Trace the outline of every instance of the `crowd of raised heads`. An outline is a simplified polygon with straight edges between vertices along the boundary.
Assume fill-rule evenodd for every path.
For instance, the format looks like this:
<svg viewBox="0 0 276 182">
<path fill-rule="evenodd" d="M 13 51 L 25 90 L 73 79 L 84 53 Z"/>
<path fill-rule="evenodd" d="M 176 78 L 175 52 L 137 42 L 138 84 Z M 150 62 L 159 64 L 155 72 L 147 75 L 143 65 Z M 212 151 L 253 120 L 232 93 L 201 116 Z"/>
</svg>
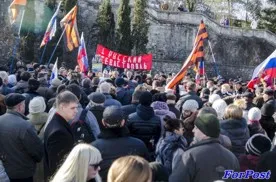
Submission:
<svg viewBox="0 0 276 182">
<path fill-rule="evenodd" d="M 114 69 L 109 71 L 81 73 L 78 65 L 73 71 L 63 66 L 58 69 L 58 76 L 52 73 L 53 65 L 25 64 L 18 62 L 14 71 L 10 73 L 3 68 L 0 72 L 0 182 L 7 182 L 151 182 L 165 181 L 174 182 L 204 182 L 242 180 L 251 181 L 276 181 L 276 143 L 275 134 L 276 130 L 275 115 L 276 106 L 274 84 L 271 78 L 266 77 L 252 89 L 248 89 L 245 82 L 240 78 L 227 80 L 220 77 L 198 82 L 190 75 L 185 76 L 183 80 L 172 89 L 165 89 L 166 84 L 173 78 L 175 74 L 161 73 L 153 75 L 140 71 Z"/>
</svg>

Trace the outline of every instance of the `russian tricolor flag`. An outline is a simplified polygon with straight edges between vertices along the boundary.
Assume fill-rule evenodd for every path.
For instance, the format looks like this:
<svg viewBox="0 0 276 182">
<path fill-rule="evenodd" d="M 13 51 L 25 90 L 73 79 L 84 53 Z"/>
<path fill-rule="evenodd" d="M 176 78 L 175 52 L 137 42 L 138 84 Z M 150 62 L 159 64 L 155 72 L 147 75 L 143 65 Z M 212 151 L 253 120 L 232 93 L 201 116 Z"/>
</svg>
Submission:
<svg viewBox="0 0 276 182">
<path fill-rule="evenodd" d="M 88 61 L 86 48 L 84 39 L 83 34 L 82 32 L 81 39 L 81 43 L 79 47 L 77 61 L 82 73 L 86 73 L 88 70 Z"/>
<path fill-rule="evenodd" d="M 58 56 L 57 59 L 53 67 L 50 79 L 50 82 L 54 79 L 58 77 L 58 69 L 57 65 L 58 63 Z"/>
<path fill-rule="evenodd" d="M 251 81 L 247 84 L 248 88 L 254 88 L 254 85 L 259 83 L 261 78 L 268 77 L 270 77 L 272 79 L 276 78 L 276 49 L 273 53 L 260 64 L 254 69 L 253 75 Z"/>
</svg>

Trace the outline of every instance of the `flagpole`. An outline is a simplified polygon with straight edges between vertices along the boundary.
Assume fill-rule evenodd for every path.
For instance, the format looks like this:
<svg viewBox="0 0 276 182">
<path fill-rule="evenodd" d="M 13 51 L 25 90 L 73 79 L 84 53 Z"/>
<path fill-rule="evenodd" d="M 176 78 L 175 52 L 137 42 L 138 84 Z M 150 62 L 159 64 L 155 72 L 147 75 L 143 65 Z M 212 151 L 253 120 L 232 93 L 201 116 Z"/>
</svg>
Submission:
<svg viewBox="0 0 276 182">
<path fill-rule="evenodd" d="M 219 73 L 218 68 L 217 67 L 215 58 L 213 52 L 210 40 L 208 40 L 208 44 L 210 48 L 213 60 L 214 64 L 214 68 L 217 75 L 218 77 Z"/>
<path fill-rule="evenodd" d="M 41 64 L 44 56 L 45 52 L 48 42 L 44 45 L 44 47 L 43 52 L 41 57 L 40 60 L 39 64 Z"/>
<path fill-rule="evenodd" d="M 20 42 L 20 34 L 21 30 L 24 17 L 25 13 L 25 7 L 22 13 L 22 16 L 20 22 L 20 24 L 18 32 L 18 36 L 16 37 L 16 41 L 13 51 L 12 62 L 10 68 L 10 73 L 12 73 L 14 62 L 14 60 L 16 56 L 17 48 Z"/>
<path fill-rule="evenodd" d="M 48 67 L 53 57 L 58 45 L 59 45 L 60 42 L 66 30 L 68 24 L 67 24 L 62 33 L 53 51 L 49 60 L 47 64 Z"/>
</svg>

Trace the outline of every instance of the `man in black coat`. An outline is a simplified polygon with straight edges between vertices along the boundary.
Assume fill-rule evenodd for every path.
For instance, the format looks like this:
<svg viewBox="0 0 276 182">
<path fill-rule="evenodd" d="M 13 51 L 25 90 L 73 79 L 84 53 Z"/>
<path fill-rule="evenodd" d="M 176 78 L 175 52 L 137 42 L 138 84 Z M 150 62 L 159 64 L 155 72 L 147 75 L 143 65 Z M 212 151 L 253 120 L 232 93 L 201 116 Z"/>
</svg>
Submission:
<svg viewBox="0 0 276 182">
<path fill-rule="evenodd" d="M 77 109 L 79 101 L 77 97 L 72 93 L 68 91 L 64 91 L 57 96 L 56 101 L 57 110 L 55 114 L 50 122 L 46 128 L 44 135 L 44 150 L 45 154 L 44 163 L 44 178 L 47 182 L 51 176 L 55 173 L 63 161 L 64 157 L 70 152 L 73 147 L 74 143 L 74 138 L 73 133 L 69 124 L 67 123 L 71 120 L 74 119 L 78 111 Z"/>
<path fill-rule="evenodd" d="M 139 104 L 139 100 L 141 95 L 143 92 L 142 90 L 135 90 L 132 96 L 132 100 L 131 104 L 122 106 L 122 109 L 124 113 L 126 119 L 127 119 L 129 115 L 136 112 L 136 109 Z"/>
<path fill-rule="evenodd" d="M 102 178 L 103 182 L 107 180 L 108 171 L 112 163 L 117 159 L 124 156 L 131 155 L 137 155 L 148 159 L 148 152 L 146 147 L 144 143 L 140 140 L 129 136 L 129 131 L 125 126 L 125 122 L 123 112 L 121 108 L 117 106 L 110 106 L 105 109 L 103 114 L 103 118 L 102 122 L 106 129 L 102 130 L 97 140 L 92 143 L 93 147 L 94 146 L 101 152 L 103 161 L 102 160 L 101 167 L 100 175 Z"/>
</svg>

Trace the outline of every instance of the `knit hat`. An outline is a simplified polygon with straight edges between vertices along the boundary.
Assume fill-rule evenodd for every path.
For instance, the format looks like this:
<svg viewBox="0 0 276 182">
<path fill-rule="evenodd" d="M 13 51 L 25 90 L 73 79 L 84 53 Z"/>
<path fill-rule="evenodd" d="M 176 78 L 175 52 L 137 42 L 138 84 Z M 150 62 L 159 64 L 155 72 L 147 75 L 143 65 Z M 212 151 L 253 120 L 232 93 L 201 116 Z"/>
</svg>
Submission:
<svg viewBox="0 0 276 182">
<path fill-rule="evenodd" d="M 106 124 L 108 124 L 108 128 L 119 128 L 121 123 L 121 122 L 124 118 L 123 109 L 122 111 L 121 107 L 115 106 L 110 106 L 106 108 L 105 109 L 103 113 L 103 119 Z"/>
<path fill-rule="evenodd" d="M 152 103 L 151 106 L 154 110 L 169 110 L 169 108 L 166 102 L 156 101 Z"/>
<path fill-rule="evenodd" d="M 92 93 L 88 96 L 89 100 L 90 100 L 95 103 L 98 104 L 103 104 L 105 101 L 105 95 L 101 93 L 97 92 L 94 92 Z"/>
<path fill-rule="evenodd" d="M 270 104 L 265 103 L 262 107 L 261 110 L 261 114 L 264 116 L 273 116 L 273 115 L 275 111 L 275 106 L 274 106 Z"/>
<path fill-rule="evenodd" d="M 119 78 L 121 77 L 117 78 L 116 77 L 115 84 L 117 87 L 121 87 L 121 86 L 125 85 L 126 81 L 125 82 L 124 78 Z"/>
<path fill-rule="evenodd" d="M 26 99 L 25 98 L 23 95 L 16 93 L 10 93 L 12 94 L 8 94 L 5 98 L 4 101 L 7 107 L 13 107 L 17 105 Z"/>
<path fill-rule="evenodd" d="M 9 75 L 8 78 L 8 83 L 14 86 L 17 82 L 16 75 L 12 74 L 13 75 Z"/>
<path fill-rule="evenodd" d="M 215 101 L 219 99 L 221 99 L 221 97 L 217 94 L 213 94 L 211 95 L 210 95 L 209 99 L 209 103 L 213 104 L 214 102 Z"/>
<path fill-rule="evenodd" d="M 196 100 L 194 100 L 190 99 L 190 100 L 185 101 L 182 107 L 182 111 L 187 110 L 188 111 L 195 112 L 199 107 L 199 106 Z"/>
<path fill-rule="evenodd" d="M 259 108 L 255 107 L 254 107 L 250 109 L 248 113 L 248 119 L 251 121 L 259 121 L 261 118 L 261 110 Z"/>
<path fill-rule="evenodd" d="M 152 94 L 150 92 L 146 91 L 142 93 L 139 99 L 139 103 L 142 105 L 146 106 L 150 106 L 152 102 Z"/>
<path fill-rule="evenodd" d="M 46 107 L 46 105 L 43 97 L 35 97 L 30 101 L 29 106 L 29 112 L 32 113 L 41 113 L 45 111 Z"/>
<path fill-rule="evenodd" d="M 203 114 L 199 116 L 198 116 L 195 121 L 195 125 L 201 132 L 210 137 L 217 138 L 219 137 L 220 133 L 220 126 L 218 118 L 215 115 L 211 114 Z"/>
<path fill-rule="evenodd" d="M 57 88 L 58 86 L 62 84 L 61 80 L 60 80 L 57 78 L 56 78 L 52 80 L 51 85 L 53 88 Z"/>
<path fill-rule="evenodd" d="M 271 147 L 271 141 L 266 135 L 262 134 L 256 134 L 249 138 L 249 139 L 246 144 L 245 148 L 247 153 L 251 154 L 252 155 L 259 156 L 265 152 L 270 151 Z"/>
<path fill-rule="evenodd" d="M 212 105 L 212 109 L 213 107 L 216 111 L 218 116 L 218 119 L 222 119 L 224 115 L 225 111 L 227 107 L 227 103 L 222 99 L 219 99 L 215 101 L 214 102 Z"/>
</svg>

